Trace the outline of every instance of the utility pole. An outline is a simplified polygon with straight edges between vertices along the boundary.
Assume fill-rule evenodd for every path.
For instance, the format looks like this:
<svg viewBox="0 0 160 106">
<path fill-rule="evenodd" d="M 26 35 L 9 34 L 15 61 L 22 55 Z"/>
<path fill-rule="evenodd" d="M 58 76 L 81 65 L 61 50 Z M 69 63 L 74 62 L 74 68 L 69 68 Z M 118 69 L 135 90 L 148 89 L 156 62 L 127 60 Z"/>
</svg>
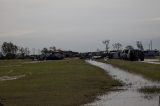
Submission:
<svg viewBox="0 0 160 106">
<path fill-rule="evenodd" d="M 32 48 L 33 55 L 35 55 L 35 48 Z"/>
<path fill-rule="evenodd" d="M 152 49 L 152 40 L 150 41 L 151 45 L 151 51 Z"/>
</svg>

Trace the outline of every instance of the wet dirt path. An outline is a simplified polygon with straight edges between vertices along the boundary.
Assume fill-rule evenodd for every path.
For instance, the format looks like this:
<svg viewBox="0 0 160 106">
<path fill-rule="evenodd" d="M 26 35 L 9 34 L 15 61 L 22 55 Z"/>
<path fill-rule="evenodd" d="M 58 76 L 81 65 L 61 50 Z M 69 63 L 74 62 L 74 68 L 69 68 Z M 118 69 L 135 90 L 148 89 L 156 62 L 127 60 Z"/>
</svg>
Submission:
<svg viewBox="0 0 160 106">
<path fill-rule="evenodd" d="M 127 72 L 122 70 L 118 68 L 116 68 L 111 65 L 103 63 L 90 60 L 85 61 L 90 64 L 94 65 L 103 69 L 110 75 L 114 78 L 119 80 L 125 83 L 126 84 L 122 87 L 120 87 L 118 88 L 123 90 L 116 91 L 112 91 L 108 93 L 98 97 L 99 100 L 97 100 L 92 103 L 90 103 L 83 106 L 160 106 L 160 100 L 159 94 L 145 94 L 138 91 L 138 89 L 143 88 L 141 87 L 156 86 L 160 86 L 160 83 L 155 81 L 152 81 L 148 79 L 143 78 L 142 76 Z"/>
</svg>

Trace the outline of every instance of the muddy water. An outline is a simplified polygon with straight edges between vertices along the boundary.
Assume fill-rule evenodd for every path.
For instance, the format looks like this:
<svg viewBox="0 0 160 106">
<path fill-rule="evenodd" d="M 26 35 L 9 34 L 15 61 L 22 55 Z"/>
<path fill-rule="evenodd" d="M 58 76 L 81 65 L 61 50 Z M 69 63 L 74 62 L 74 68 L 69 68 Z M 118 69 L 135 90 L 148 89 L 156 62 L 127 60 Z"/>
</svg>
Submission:
<svg viewBox="0 0 160 106">
<path fill-rule="evenodd" d="M 160 86 L 160 83 L 158 82 L 153 81 L 143 78 L 142 76 L 131 73 L 129 73 L 125 71 L 118 68 L 116 68 L 108 64 L 105 64 L 103 63 L 90 60 L 87 60 L 88 63 L 99 67 L 105 70 L 109 75 L 113 76 L 113 78 L 120 80 L 125 83 L 125 86 L 118 88 L 123 90 L 118 91 L 113 91 L 111 92 L 98 97 L 98 100 L 97 100 L 92 103 L 84 105 L 86 106 L 160 106 L 160 100 L 159 94 L 144 94 L 138 91 L 138 89 L 147 86 Z"/>
</svg>

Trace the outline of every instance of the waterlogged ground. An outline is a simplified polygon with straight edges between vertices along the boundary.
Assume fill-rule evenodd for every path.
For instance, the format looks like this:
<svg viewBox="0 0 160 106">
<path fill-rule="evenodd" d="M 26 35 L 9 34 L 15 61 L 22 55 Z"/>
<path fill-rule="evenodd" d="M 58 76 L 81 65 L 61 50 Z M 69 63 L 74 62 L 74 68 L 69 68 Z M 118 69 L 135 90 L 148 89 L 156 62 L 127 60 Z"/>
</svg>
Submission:
<svg viewBox="0 0 160 106">
<path fill-rule="evenodd" d="M 129 73 L 118 68 L 116 68 L 110 65 L 103 63 L 90 60 L 86 61 L 90 64 L 97 66 L 103 69 L 116 79 L 120 80 L 125 83 L 125 86 L 118 88 L 122 90 L 120 90 L 111 92 L 98 97 L 98 100 L 97 100 L 92 103 L 84 105 L 87 106 L 160 106 L 160 94 L 145 94 L 141 92 L 139 92 L 139 89 L 145 87 L 149 87 L 156 86 L 160 87 L 160 83 L 155 81 L 152 81 L 148 79 L 143 78 L 142 76 L 131 73 Z"/>
<path fill-rule="evenodd" d="M 145 63 L 156 64 L 160 64 L 160 60 L 158 59 L 146 59 L 143 61 L 141 61 Z"/>
</svg>

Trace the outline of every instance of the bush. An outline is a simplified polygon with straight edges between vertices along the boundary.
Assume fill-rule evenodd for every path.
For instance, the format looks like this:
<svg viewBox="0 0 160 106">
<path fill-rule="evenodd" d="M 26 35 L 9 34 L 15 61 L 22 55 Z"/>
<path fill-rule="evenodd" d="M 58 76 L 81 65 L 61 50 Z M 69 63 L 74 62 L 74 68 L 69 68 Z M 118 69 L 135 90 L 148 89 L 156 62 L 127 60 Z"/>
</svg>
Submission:
<svg viewBox="0 0 160 106">
<path fill-rule="evenodd" d="M 11 53 L 7 53 L 5 57 L 3 58 L 8 59 L 15 59 L 16 55 Z"/>
</svg>

